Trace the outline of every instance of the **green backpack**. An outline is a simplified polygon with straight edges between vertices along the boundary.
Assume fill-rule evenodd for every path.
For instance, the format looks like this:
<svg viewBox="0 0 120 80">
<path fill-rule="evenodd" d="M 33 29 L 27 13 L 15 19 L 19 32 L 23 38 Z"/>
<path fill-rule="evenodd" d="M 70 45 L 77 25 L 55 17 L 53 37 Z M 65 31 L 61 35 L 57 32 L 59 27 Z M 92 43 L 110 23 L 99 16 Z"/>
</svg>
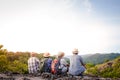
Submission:
<svg viewBox="0 0 120 80">
<path fill-rule="evenodd" d="M 44 72 L 44 67 L 45 69 L 44 65 L 45 67 L 45 61 L 48 59 L 42 58 L 44 59 L 40 60 L 40 71 L 41 73 Z"/>
</svg>

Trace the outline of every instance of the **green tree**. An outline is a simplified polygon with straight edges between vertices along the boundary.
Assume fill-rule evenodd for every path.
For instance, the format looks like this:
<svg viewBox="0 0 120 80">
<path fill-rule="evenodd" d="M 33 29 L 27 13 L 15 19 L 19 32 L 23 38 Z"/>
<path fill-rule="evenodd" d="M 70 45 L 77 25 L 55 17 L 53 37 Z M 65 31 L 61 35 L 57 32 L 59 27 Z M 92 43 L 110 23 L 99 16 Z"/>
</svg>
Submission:
<svg viewBox="0 0 120 80">
<path fill-rule="evenodd" d="M 3 45 L 0 45 L 0 55 L 6 55 L 7 53 L 7 49 L 2 49 L 3 47 Z"/>
<path fill-rule="evenodd" d="M 5 55 L 0 55 L 0 72 L 2 72 L 6 71 L 8 63 L 7 58 Z"/>
<path fill-rule="evenodd" d="M 3 45 L 0 45 L 0 49 L 4 48 L 3 47 Z"/>
</svg>

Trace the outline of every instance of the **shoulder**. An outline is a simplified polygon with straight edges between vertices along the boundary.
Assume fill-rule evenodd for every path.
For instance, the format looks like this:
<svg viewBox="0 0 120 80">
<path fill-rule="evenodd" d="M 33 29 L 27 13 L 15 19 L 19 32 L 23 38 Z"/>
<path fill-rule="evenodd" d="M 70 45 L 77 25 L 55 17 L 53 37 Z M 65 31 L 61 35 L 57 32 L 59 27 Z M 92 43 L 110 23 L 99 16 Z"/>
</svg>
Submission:
<svg viewBox="0 0 120 80">
<path fill-rule="evenodd" d="M 33 59 L 38 61 L 40 60 L 36 57 L 33 58 Z"/>
<path fill-rule="evenodd" d="M 82 58 L 80 55 L 77 55 L 77 57 Z"/>
<path fill-rule="evenodd" d="M 59 61 L 64 63 L 68 62 L 63 58 Z"/>
<path fill-rule="evenodd" d="M 28 60 L 28 62 L 31 61 L 31 56 Z"/>
<path fill-rule="evenodd" d="M 63 58 L 61 58 L 61 61 L 65 61 L 65 59 Z"/>
<path fill-rule="evenodd" d="M 69 58 L 79 58 L 81 56 L 79 55 L 73 55 Z"/>
<path fill-rule="evenodd" d="M 54 60 L 51 58 L 49 58 L 49 60 Z"/>
<path fill-rule="evenodd" d="M 31 57 L 27 60 L 29 61 L 34 58 L 32 57 Z"/>
<path fill-rule="evenodd" d="M 30 63 L 34 61 L 35 60 L 34 57 L 31 57 L 28 59 L 28 63 Z"/>
<path fill-rule="evenodd" d="M 52 58 L 48 58 L 48 61 L 52 61 Z"/>
<path fill-rule="evenodd" d="M 35 59 L 39 59 L 37 57 L 33 57 Z"/>
<path fill-rule="evenodd" d="M 78 55 L 79 60 L 82 61 L 83 61 L 83 60 L 82 56 Z"/>
<path fill-rule="evenodd" d="M 66 60 L 62 59 L 60 61 L 62 62 Z"/>
<path fill-rule="evenodd" d="M 83 58 L 79 55 L 74 55 L 73 57 L 77 59 L 83 60 L 81 59 Z"/>
</svg>

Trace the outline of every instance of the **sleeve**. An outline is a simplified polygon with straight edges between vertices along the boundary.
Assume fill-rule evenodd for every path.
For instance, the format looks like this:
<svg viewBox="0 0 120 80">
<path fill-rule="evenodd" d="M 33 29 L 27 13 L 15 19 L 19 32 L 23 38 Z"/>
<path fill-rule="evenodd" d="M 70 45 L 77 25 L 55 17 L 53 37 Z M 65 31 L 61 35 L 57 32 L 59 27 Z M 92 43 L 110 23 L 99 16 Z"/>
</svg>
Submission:
<svg viewBox="0 0 120 80">
<path fill-rule="evenodd" d="M 79 55 L 81 64 L 84 64 L 83 60 L 81 56 L 80 57 Z"/>
</svg>

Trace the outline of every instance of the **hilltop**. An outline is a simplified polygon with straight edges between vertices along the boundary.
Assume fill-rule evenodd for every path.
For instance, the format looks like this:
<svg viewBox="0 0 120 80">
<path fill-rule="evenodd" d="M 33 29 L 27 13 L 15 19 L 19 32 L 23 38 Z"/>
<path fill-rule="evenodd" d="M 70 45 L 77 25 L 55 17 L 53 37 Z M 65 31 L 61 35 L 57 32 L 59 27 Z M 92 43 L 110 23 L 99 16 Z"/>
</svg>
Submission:
<svg viewBox="0 0 120 80">
<path fill-rule="evenodd" d="M 100 64 L 107 61 L 112 60 L 120 56 L 120 53 L 95 53 L 97 54 L 92 54 L 82 55 L 84 62 L 86 63 L 99 64 Z"/>
<path fill-rule="evenodd" d="M 87 68 L 87 72 L 85 73 L 92 75 L 104 77 L 115 78 L 120 78 L 120 57 L 117 58 L 113 60 L 111 60 L 102 64 L 95 65 L 95 66 L 88 69 Z"/>
</svg>

